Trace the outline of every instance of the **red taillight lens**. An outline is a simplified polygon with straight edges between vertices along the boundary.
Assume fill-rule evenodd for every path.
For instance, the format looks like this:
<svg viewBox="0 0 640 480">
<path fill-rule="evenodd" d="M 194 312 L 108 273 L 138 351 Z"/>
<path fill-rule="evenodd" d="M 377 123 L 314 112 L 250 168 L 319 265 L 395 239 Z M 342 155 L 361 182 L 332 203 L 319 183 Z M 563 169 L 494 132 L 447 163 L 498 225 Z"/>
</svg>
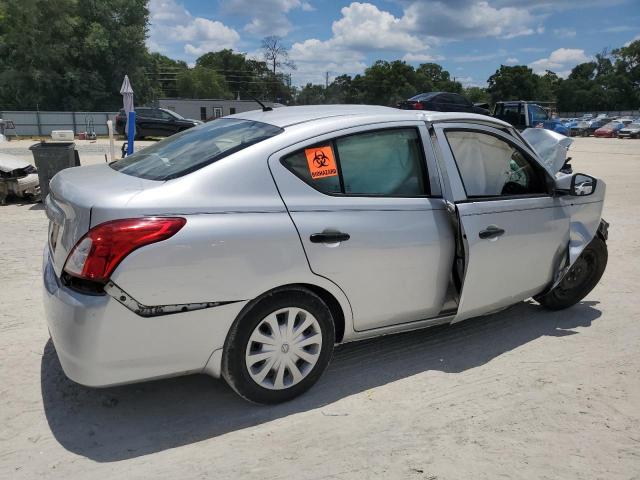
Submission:
<svg viewBox="0 0 640 480">
<path fill-rule="evenodd" d="M 424 110 L 424 107 L 422 103 L 420 102 L 416 102 L 411 104 L 411 108 L 417 110 Z"/>
<path fill-rule="evenodd" d="M 178 217 L 151 217 L 145 218 L 122 219 L 103 223 L 90 230 L 75 246 L 68 257 L 63 270 L 70 275 L 95 282 L 106 282 L 113 271 L 122 260 L 133 251 L 143 246 L 168 239 L 178 232 L 186 224 L 186 219 Z"/>
</svg>

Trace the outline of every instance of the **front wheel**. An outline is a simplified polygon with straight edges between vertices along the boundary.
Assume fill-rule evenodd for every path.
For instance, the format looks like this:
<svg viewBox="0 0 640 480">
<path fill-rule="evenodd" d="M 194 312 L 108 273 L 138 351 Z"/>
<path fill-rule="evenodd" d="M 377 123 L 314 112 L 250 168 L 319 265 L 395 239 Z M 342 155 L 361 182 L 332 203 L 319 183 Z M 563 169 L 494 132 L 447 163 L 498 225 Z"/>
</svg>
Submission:
<svg viewBox="0 0 640 480">
<path fill-rule="evenodd" d="M 319 296 L 304 288 L 293 288 L 271 293 L 242 313 L 232 326 L 225 344 L 222 365 L 222 375 L 230 386 L 245 399 L 258 403 L 273 404 L 289 400 L 308 390 L 320 377 L 326 368 L 332 355 L 335 339 L 334 325 L 331 311 Z"/>
<path fill-rule="evenodd" d="M 606 242 L 597 235 L 583 251 L 580 256 L 574 263 L 559 284 L 549 292 L 539 297 L 533 297 L 544 307 L 553 310 L 565 309 L 579 302 L 597 285 L 605 270 L 608 258 L 608 252 Z"/>
</svg>

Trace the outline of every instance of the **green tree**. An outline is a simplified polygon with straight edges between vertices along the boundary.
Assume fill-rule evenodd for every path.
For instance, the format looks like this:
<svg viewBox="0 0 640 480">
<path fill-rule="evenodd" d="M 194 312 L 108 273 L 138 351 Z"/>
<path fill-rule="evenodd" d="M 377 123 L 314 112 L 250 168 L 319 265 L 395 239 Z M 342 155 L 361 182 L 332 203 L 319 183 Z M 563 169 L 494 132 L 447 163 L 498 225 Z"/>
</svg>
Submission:
<svg viewBox="0 0 640 480">
<path fill-rule="evenodd" d="M 189 98 L 215 98 L 219 99 L 228 98 L 232 98 L 232 94 L 228 89 L 224 76 L 211 69 L 201 66 L 197 66 L 191 69 L 185 70 L 178 74 L 176 83 L 179 96 Z"/>
<path fill-rule="evenodd" d="M 325 99 L 326 89 L 321 85 L 314 85 L 308 82 L 305 86 L 300 89 L 296 96 L 296 103 L 300 105 L 310 105 L 321 104 L 326 103 Z"/>
<path fill-rule="evenodd" d="M 417 93 L 433 91 L 444 91 L 454 93 L 462 93 L 463 90 L 462 83 L 452 80 L 449 72 L 443 69 L 441 65 L 433 63 L 423 63 L 416 70 L 416 74 L 414 84 Z"/>
<path fill-rule="evenodd" d="M 508 100 L 535 100 L 538 93 L 539 77 L 534 73 L 532 69 L 523 65 L 513 66 L 509 66 L 501 65 L 499 69 L 492 75 L 488 78 L 488 91 L 491 97 L 492 102 Z"/>
<path fill-rule="evenodd" d="M 121 103 L 119 91 L 124 74 L 129 75 L 136 93 L 136 103 L 146 101 L 152 91 L 145 73 L 146 46 L 145 41 L 148 15 L 147 0 L 106 0 L 102 1 L 58 0 L 54 2 L 45 0 L 3 0 L 0 21 L 0 103 L 7 108 L 32 109 L 37 106 L 41 109 L 98 109 L 113 108 Z"/>
<path fill-rule="evenodd" d="M 476 103 L 490 103 L 490 96 L 486 89 L 475 86 L 465 88 L 463 92 L 464 96 L 468 98 L 471 102 Z"/>
</svg>

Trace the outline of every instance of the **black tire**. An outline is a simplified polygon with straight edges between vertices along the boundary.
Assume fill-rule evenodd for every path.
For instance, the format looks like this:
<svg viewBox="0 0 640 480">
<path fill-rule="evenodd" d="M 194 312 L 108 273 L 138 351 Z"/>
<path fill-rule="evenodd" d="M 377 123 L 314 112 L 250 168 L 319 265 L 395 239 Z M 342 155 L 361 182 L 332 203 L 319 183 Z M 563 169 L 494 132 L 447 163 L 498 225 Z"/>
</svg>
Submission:
<svg viewBox="0 0 640 480">
<path fill-rule="evenodd" d="M 608 250 L 605 241 L 597 235 L 584 250 L 560 283 L 551 291 L 534 299 L 544 307 L 553 310 L 561 310 L 574 305 L 587 296 L 600 280 L 605 270 L 608 258 Z"/>
<path fill-rule="evenodd" d="M 335 328 L 331 311 L 319 296 L 302 287 L 292 287 L 285 290 L 277 290 L 249 305 L 241 312 L 231 328 L 225 342 L 222 364 L 222 376 L 231 387 L 242 397 L 252 402 L 263 404 L 274 404 L 290 400 L 302 394 L 315 384 L 325 370 L 332 356 L 335 340 Z M 282 390 L 272 390 L 261 386 L 252 379 L 246 366 L 245 355 L 249 340 L 253 332 L 263 319 L 273 312 L 288 307 L 302 308 L 312 314 L 318 322 L 322 336 L 322 344 L 318 361 L 300 382 Z"/>
</svg>

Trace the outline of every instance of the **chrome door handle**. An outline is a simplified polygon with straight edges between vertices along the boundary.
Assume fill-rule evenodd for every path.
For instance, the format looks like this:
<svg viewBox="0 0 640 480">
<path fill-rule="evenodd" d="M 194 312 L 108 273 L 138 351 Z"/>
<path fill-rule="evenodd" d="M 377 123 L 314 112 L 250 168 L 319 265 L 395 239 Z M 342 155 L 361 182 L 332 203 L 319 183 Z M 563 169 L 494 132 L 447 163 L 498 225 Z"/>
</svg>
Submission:
<svg viewBox="0 0 640 480">
<path fill-rule="evenodd" d="M 489 226 L 484 230 L 479 232 L 479 238 L 484 239 L 489 239 L 498 237 L 504 234 L 506 230 L 493 226 Z"/>
<path fill-rule="evenodd" d="M 350 235 L 346 233 L 340 232 L 323 232 L 321 233 L 315 233 L 310 236 L 310 241 L 313 243 L 336 243 L 346 241 L 350 239 Z"/>
</svg>

